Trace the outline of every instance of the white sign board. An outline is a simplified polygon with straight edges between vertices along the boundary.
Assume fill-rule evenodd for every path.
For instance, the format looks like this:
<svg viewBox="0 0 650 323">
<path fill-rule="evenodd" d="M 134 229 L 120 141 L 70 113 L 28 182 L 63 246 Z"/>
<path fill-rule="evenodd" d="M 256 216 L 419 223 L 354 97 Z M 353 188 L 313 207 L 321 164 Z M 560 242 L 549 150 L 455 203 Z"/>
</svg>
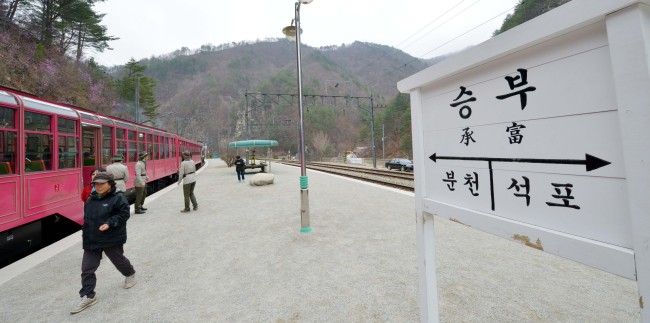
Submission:
<svg viewBox="0 0 650 323">
<path fill-rule="evenodd" d="M 650 291 L 648 283 L 650 236 L 650 205 L 646 196 L 650 191 L 650 147 L 646 128 L 650 123 L 650 38 L 650 6 L 648 1 L 616 0 L 574 0 L 520 26 L 399 82 L 399 91 L 411 93 L 418 227 L 422 321 L 437 320 L 435 281 L 432 214 L 448 218 L 494 234 L 622 276 L 639 281 L 640 297 Z M 647 309 L 643 310 L 644 320 L 650 320 L 650 314 Z"/>
</svg>

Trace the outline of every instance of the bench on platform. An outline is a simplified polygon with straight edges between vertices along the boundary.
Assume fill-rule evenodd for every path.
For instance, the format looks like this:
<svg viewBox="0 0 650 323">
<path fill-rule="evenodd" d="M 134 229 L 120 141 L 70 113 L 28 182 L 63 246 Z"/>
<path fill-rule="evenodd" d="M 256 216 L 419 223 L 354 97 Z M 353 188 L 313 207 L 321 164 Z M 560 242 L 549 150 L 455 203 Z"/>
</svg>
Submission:
<svg viewBox="0 0 650 323">
<path fill-rule="evenodd" d="M 262 162 L 263 163 L 255 164 L 247 164 L 245 165 L 245 169 L 253 169 L 260 168 L 260 172 L 264 173 L 267 165 L 266 163 Z"/>
</svg>

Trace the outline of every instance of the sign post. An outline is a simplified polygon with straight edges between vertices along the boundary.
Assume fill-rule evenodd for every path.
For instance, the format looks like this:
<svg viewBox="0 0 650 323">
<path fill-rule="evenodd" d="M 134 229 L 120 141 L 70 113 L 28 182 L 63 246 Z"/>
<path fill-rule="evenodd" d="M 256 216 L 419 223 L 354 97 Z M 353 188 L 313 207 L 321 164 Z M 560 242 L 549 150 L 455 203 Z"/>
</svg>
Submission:
<svg viewBox="0 0 650 323">
<path fill-rule="evenodd" d="M 415 170 L 421 321 L 438 321 L 433 226 L 433 215 L 448 218 L 543 251 L 565 257 L 638 282 L 640 306 L 644 322 L 650 322 L 649 306 L 643 304 L 644 296 L 650 294 L 650 213 L 650 146 L 646 129 L 650 121 L 650 6 L 650 0 L 574 0 L 562 6 L 399 82 L 399 91 L 411 93 Z"/>
</svg>

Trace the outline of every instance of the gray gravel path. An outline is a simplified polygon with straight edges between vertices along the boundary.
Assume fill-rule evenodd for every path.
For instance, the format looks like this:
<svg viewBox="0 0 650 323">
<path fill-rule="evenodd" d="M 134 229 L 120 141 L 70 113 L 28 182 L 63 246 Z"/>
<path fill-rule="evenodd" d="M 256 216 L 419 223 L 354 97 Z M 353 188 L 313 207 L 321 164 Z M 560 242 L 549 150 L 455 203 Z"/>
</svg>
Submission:
<svg viewBox="0 0 650 323">
<path fill-rule="evenodd" d="M 315 172 L 309 172 L 311 224 L 313 233 L 300 233 L 299 168 L 273 164 L 271 171 L 275 176 L 275 185 L 259 187 L 238 183 L 234 170 L 213 159 L 211 164 L 199 174 L 196 192 L 200 210 L 182 215 L 182 192 L 177 187 L 165 191 L 155 200 L 147 198 L 147 215 L 133 215 L 128 225 L 129 238 L 124 251 L 136 268 L 138 284 L 130 290 L 121 289 L 123 278 L 107 260 L 98 269 L 97 304 L 78 314 L 70 315 L 69 310 L 76 303 L 79 286 L 79 270 L 82 252 L 79 242 L 17 276 L 0 285 L 0 322 L 189 322 L 417 322 L 419 318 L 414 203 L 412 194 L 399 192 Z M 456 223 L 436 218 L 438 283 L 441 322 L 640 322 L 635 282 L 615 276 L 478 231 Z"/>
</svg>

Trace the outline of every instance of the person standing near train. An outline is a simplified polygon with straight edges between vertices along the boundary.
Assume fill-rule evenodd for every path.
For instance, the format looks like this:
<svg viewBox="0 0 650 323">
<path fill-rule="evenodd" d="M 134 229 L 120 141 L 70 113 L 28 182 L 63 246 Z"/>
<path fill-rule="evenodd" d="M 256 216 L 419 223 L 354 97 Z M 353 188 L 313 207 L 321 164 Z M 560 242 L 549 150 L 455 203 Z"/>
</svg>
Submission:
<svg viewBox="0 0 650 323">
<path fill-rule="evenodd" d="M 146 171 L 146 161 L 148 158 L 148 152 L 142 152 L 139 156 L 139 160 L 135 166 L 135 178 L 134 183 L 136 195 L 135 204 L 135 214 L 144 214 L 147 209 L 143 207 L 144 202 L 146 197 L 146 185 L 148 178 Z"/>
<path fill-rule="evenodd" d="M 117 189 L 112 175 L 105 172 L 101 172 L 96 175 L 91 183 L 95 189 L 91 194 L 84 206 L 84 223 L 82 228 L 83 254 L 81 269 L 81 281 L 82 287 L 79 292 L 80 298 L 76 306 L 71 309 L 70 314 L 79 313 L 88 307 L 94 305 L 97 301 L 95 290 L 96 284 L 96 277 L 95 273 L 99 266 L 103 252 L 126 279 L 123 288 L 127 289 L 132 287 L 136 284 L 135 271 L 129 260 L 124 255 L 123 245 L 127 242 L 126 224 L 130 216 L 129 205 L 127 200 L 123 193 Z"/>
<path fill-rule="evenodd" d="M 245 162 L 238 154 L 234 163 L 238 179 L 239 182 L 243 181 L 245 178 L 244 179 L 245 167 Z"/>
<path fill-rule="evenodd" d="M 81 198 L 84 203 L 87 201 L 90 196 L 93 191 L 94 193 L 94 187 L 92 183 L 92 181 L 96 175 L 100 172 L 105 172 L 104 168 L 98 167 L 93 169 L 90 175 L 91 183 L 85 186 L 82 192 Z"/>
<path fill-rule="evenodd" d="M 194 210 L 198 210 L 198 204 L 195 197 L 194 192 L 196 181 L 195 176 L 196 170 L 196 166 L 194 162 L 190 159 L 190 152 L 185 150 L 182 154 L 183 160 L 179 167 L 179 177 L 178 186 L 183 182 L 184 205 L 184 209 L 179 212 L 185 213 L 190 212 L 189 206 L 191 201 Z"/>
<path fill-rule="evenodd" d="M 112 159 L 113 163 L 107 166 L 106 171 L 107 172 L 113 175 L 114 179 L 116 183 L 116 187 L 123 192 L 126 192 L 126 183 L 129 177 L 128 174 L 128 167 L 122 163 L 123 159 L 121 155 L 115 155 Z"/>
</svg>

